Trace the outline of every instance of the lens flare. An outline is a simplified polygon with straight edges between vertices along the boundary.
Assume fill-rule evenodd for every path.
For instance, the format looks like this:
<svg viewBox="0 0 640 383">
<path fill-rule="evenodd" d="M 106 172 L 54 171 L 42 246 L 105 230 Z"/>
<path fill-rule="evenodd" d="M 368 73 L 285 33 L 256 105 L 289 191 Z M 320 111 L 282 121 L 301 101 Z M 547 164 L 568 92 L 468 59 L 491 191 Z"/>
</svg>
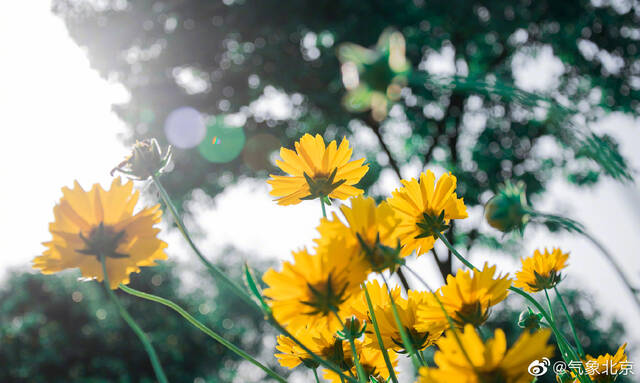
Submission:
<svg viewBox="0 0 640 383">
<path fill-rule="evenodd" d="M 207 135 L 207 129 L 203 117 L 196 109 L 189 107 L 181 107 L 172 111 L 166 119 L 164 129 L 167 140 L 173 145 L 179 148 L 186 149 L 195 147 L 199 145 Z"/>
</svg>

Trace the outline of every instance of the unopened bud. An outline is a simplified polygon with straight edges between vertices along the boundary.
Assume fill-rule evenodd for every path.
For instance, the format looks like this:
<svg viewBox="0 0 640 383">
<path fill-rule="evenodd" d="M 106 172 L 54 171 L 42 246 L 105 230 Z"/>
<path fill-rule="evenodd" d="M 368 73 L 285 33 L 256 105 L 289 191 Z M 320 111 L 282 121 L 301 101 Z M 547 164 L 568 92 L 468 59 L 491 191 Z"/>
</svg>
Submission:
<svg viewBox="0 0 640 383">
<path fill-rule="evenodd" d="M 527 223 L 530 217 L 530 210 L 527 204 L 524 186 L 522 182 L 514 184 L 507 181 L 494 197 L 489 200 L 485 206 L 485 217 L 489 225 L 505 233 L 517 230 L 522 234 Z"/>
<path fill-rule="evenodd" d="M 171 160 L 171 147 L 170 145 L 164 154 L 155 139 L 146 139 L 142 141 L 137 141 L 132 148 L 132 153 L 123 161 L 111 171 L 111 176 L 117 171 L 137 180 L 145 180 L 162 172 Z"/>
<path fill-rule="evenodd" d="M 542 318 L 542 314 L 537 314 L 532 311 L 529 307 L 527 310 L 522 311 L 519 317 L 518 324 L 519 327 L 533 331 L 540 329 L 540 322 Z"/>
</svg>

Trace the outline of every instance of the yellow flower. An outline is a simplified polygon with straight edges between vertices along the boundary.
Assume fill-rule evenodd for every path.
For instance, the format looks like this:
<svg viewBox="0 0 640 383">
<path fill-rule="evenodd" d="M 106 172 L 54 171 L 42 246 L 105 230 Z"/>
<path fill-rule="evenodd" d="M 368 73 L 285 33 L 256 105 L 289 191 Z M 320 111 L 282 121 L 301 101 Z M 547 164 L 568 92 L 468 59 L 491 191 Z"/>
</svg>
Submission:
<svg viewBox="0 0 640 383">
<path fill-rule="evenodd" d="M 470 270 L 458 271 L 456 276 L 448 275 L 446 284 L 439 289 L 436 293 L 448 314 L 458 326 L 462 327 L 466 324 L 472 324 L 477 326 L 485 322 L 488 317 L 490 307 L 500 302 L 506 298 L 511 282 L 507 275 L 498 275 L 494 277 L 496 266 L 489 267 L 486 262 L 482 271 L 474 270 L 472 276 Z M 427 299 L 427 304 L 421 306 L 418 314 L 421 321 L 446 321 L 446 317 L 440 306 L 433 296 L 429 295 Z"/>
<path fill-rule="evenodd" d="M 368 323 L 371 324 L 371 318 L 363 289 L 359 294 L 353 296 L 347 304 L 348 308 L 348 313 L 355 316 L 359 319 Z M 374 311 L 376 307 L 383 307 L 389 305 L 389 299 L 387 290 L 385 285 L 381 285 L 377 280 L 366 282 L 366 285 Z M 401 292 L 400 287 L 396 286 L 391 289 L 391 293 L 396 303 L 401 297 Z M 370 324 L 368 326 L 368 330 L 373 331 Z"/>
<path fill-rule="evenodd" d="M 327 197 L 339 199 L 343 199 L 362 194 L 363 190 L 354 187 L 367 172 L 369 168 L 368 165 L 363 165 L 365 159 L 350 161 L 352 153 L 348 140 L 344 137 L 339 146 L 334 139 L 327 147 L 323 139 L 319 134 L 314 137 L 306 133 L 295 145 L 295 151 L 283 148 L 279 151 L 283 161 L 277 160 L 276 164 L 280 169 L 289 174 L 289 176 L 281 176 L 271 175 L 271 179 L 267 181 L 272 187 L 271 195 L 277 197 L 278 204 L 283 205 L 299 204 L 302 200 Z"/>
<path fill-rule="evenodd" d="M 615 381 L 624 365 L 626 365 L 628 369 L 632 366 L 627 362 L 627 357 L 625 350 L 627 345 L 625 342 L 617 351 L 613 356 L 607 353 L 596 358 L 588 354 L 583 362 L 584 372 L 589 375 L 589 376 L 593 382 L 604 383 L 611 383 Z M 575 379 L 574 383 L 579 383 L 579 379 Z"/>
<path fill-rule="evenodd" d="M 417 255 L 421 255 L 433 248 L 438 233 L 447 230 L 450 219 L 466 219 L 468 215 L 462 198 L 457 198 L 455 191 L 457 181 L 456 177 L 450 174 L 441 175 L 436 184 L 435 175 L 427 169 L 426 173 L 421 173 L 419 181 L 413 178 L 409 181 L 402 180 L 403 187 L 393 192 L 391 198 L 387 201 L 401 219 L 397 234 L 401 241 L 403 255 L 408 255 L 415 251 Z"/>
<path fill-rule="evenodd" d="M 370 268 L 374 271 L 381 271 L 387 268 L 395 268 L 399 242 L 394 232 L 399 222 L 392 208 L 385 202 L 377 206 L 373 198 L 357 196 L 351 199 L 351 208 L 344 205 L 340 208 L 344 216 L 346 223 L 342 222 L 334 212 L 332 219 L 323 218 L 317 229 L 321 236 L 316 242 L 321 246 L 325 245 L 336 237 L 343 237 L 350 243 L 359 248 Z"/>
<path fill-rule="evenodd" d="M 439 349 L 433 357 L 437 368 L 422 367 L 417 383 L 477 383 L 490 382 L 513 383 L 528 383 L 533 379 L 528 371 L 528 367 L 532 361 L 552 356 L 554 347 L 547 344 L 551 333 L 549 329 L 545 329 L 532 333 L 525 331 L 508 351 L 505 333 L 500 329 L 495 330 L 494 337 L 484 342 L 471 324 L 465 326 L 464 331 L 457 334 L 463 349 L 450 329 L 437 343 Z"/>
<path fill-rule="evenodd" d="M 293 336 L 297 339 L 315 354 L 326 360 L 336 363 L 344 360 L 342 341 L 335 337 L 333 333 L 325 329 L 319 328 L 312 328 L 307 326 L 298 330 Z M 289 337 L 280 334 L 277 338 L 278 344 L 275 348 L 282 353 L 274 354 L 282 366 L 290 368 L 294 368 L 302 363 L 307 367 L 312 368 L 317 368 L 318 364 L 311 355 Z"/>
<path fill-rule="evenodd" d="M 395 287 L 391 291 L 400 319 L 410 338 L 415 349 L 421 350 L 433 344 L 436 339 L 440 337 L 446 325 L 443 321 L 420 321 L 417 316 L 417 309 L 426 302 L 426 297 L 431 293 L 409 290 L 408 299 L 401 298 L 399 287 Z M 400 352 L 404 352 L 404 345 L 399 331 L 396 324 L 387 290 L 385 285 L 381 285 L 376 281 L 366 283 L 372 303 L 373 308 L 378 324 L 382 340 L 385 348 Z M 351 302 L 350 311 L 359 319 L 372 323 L 370 314 L 363 291 L 358 297 Z M 372 325 L 367 326 L 365 343 L 367 347 L 380 348 Z"/>
<path fill-rule="evenodd" d="M 87 192 L 76 182 L 73 189 L 62 188 L 63 196 L 54 208 L 54 222 L 50 223 L 49 228 L 53 240 L 43 243 L 47 248 L 42 255 L 33 259 L 33 267 L 45 274 L 55 273 L 70 268 L 79 268 L 83 277 L 103 281 L 103 271 L 100 257 L 105 257 L 106 267 L 111 288 L 115 289 L 120 283 L 129 284 L 129 273 L 139 272 L 141 266 L 153 266 L 156 260 L 166 259 L 165 249 L 167 244 L 156 237 L 160 230 L 154 227 L 161 219 L 160 205 L 143 209 L 134 215 L 134 209 L 139 197 L 139 192 L 133 192 L 133 181 L 122 185 L 120 179 L 114 179 L 110 190 L 106 191 L 98 184 L 94 184 L 91 190 Z"/>
<path fill-rule="evenodd" d="M 333 240 L 328 246 L 318 247 L 315 255 L 311 254 L 305 249 L 293 253 L 294 262 L 284 262 L 282 271 L 268 270 L 264 275 L 263 280 L 268 285 L 263 294 L 271 300 L 271 307 L 276 320 L 296 330 L 308 326 L 312 328 L 325 328 L 334 331 L 342 329 L 333 311 L 342 309 L 344 302 L 360 290 L 360 284 L 367 278 L 367 271 L 363 263 L 359 258 L 355 247 L 347 245 L 344 240 Z"/>
<path fill-rule="evenodd" d="M 368 383 L 372 377 L 376 382 L 387 382 L 390 375 L 385 362 L 382 352 L 376 349 L 369 348 L 364 346 L 362 341 L 356 340 L 356 351 L 358 355 L 359 361 L 367 375 L 365 379 Z M 356 377 L 357 371 L 352 355 L 353 355 L 348 341 L 343 341 L 343 347 L 344 357 L 342 363 L 335 363 L 342 368 L 345 375 Z M 330 370 L 324 369 L 323 378 L 333 383 L 341 383 L 340 375 Z M 394 370 L 397 366 L 397 356 L 394 352 L 389 354 Z"/>
<path fill-rule="evenodd" d="M 525 291 L 533 293 L 552 288 L 561 281 L 562 275 L 558 272 L 568 266 L 566 263 L 569 257 L 569 253 L 563 253 L 559 248 L 555 248 L 550 252 L 545 248 L 543 255 L 539 250 L 535 250 L 532 257 L 522 259 L 522 270 L 516 273 L 516 279 L 513 286 L 523 288 Z"/>
</svg>

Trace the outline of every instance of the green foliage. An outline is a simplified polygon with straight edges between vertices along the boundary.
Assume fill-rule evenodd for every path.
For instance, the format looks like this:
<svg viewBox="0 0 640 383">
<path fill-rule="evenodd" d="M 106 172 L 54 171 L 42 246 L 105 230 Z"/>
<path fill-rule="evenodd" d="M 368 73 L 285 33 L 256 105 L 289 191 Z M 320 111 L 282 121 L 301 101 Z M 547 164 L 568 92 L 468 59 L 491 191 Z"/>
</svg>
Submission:
<svg viewBox="0 0 640 383">
<path fill-rule="evenodd" d="M 359 119 L 386 139 L 404 140 L 404 152 L 390 151 L 396 169 L 411 161 L 442 165 L 458 174 L 465 202 L 472 205 L 480 203 L 480 196 L 512 177 L 525 182 L 530 196 L 543 192 L 554 167 L 564 167 L 569 161 L 580 166 L 579 175 L 591 167 L 588 162 L 572 160 L 586 156 L 599 159 L 600 169 L 613 176 L 625 174 L 624 161 L 615 157 L 615 148 L 607 155 L 615 166 L 600 158 L 601 141 L 595 147 L 588 144 L 607 139 L 582 132 L 578 141 L 566 118 L 539 119 L 531 110 L 539 101 L 520 91 L 494 83 L 490 92 L 476 83 L 513 82 L 512 62 L 517 55 L 536 56 L 543 46 L 550 46 L 565 68 L 551 97 L 581 106 L 583 120 L 590 121 L 611 110 L 638 111 L 640 91 L 630 84 L 638 69 L 632 65 L 640 47 L 629 35 L 631 26 L 638 23 L 637 7 L 596 6 L 590 0 L 573 0 L 566 2 L 520 0 L 515 3 L 491 0 L 469 3 L 461 2 L 453 8 L 450 1 L 308 1 L 244 0 L 224 3 L 139 1 L 130 2 L 121 10 L 114 0 L 99 8 L 88 1 L 55 0 L 54 11 L 64 18 L 74 40 L 86 47 L 93 66 L 104 76 L 123 83 L 133 95 L 130 103 L 115 108 L 132 129 L 133 137 L 163 137 L 163 123 L 169 111 L 187 104 L 210 116 L 241 111 L 249 117 L 244 127 L 249 147 L 253 136 L 266 133 L 287 147 L 304 132 L 321 133 L 328 139 L 352 133 L 351 120 Z M 376 125 L 366 112 L 354 115 L 342 106 L 344 94 L 336 48 L 347 42 L 370 48 L 389 26 L 400 31 L 406 40 L 406 56 L 415 74 L 428 55 L 447 47 L 454 49 L 457 71 L 469 77 L 451 87 L 410 85 L 397 104 L 400 108 L 386 121 L 405 120 L 411 126 L 411 137 L 396 134 L 391 124 Z M 249 165 L 243 156 L 225 164 L 210 164 L 195 150 L 176 150 L 176 171 L 165 181 L 171 195 L 184 200 L 197 187 L 215 196 L 229 181 L 245 174 L 262 177 L 274 168 L 265 160 L 261 169 Z M 248 106 L 272 87 L 292 95 L 292 114 L 284 119 L 253 114 Z M 533 149 L 543 137 L 554 137 L 562 145 L 555 154 L 537 154 Z M 207 86 L 194 90 L 175 79 L 179 71 L 185 71 Z M 465 119 L 475 116 L 486 119 L 486 124 L 478 134 L 467 131 Z M 367 159 L 373 164 L 366 184 L 371 185 L 385 166 L 374 155 Z M 350 45 L 340 51 L 361 57 L 363 63 L 378 62 L 367 52 Z M 596 51 L 609 52 L 621 65 L 617 68 L 607 67 Z M 461 138 L 468 137 L 476 141 L 470 148 Z"/>
<path fill-rule="evenodd" d="M 88 382 L 92 383 L 121 382 L 155 382 L 155 377 L 147 356 L 132 332 L 119 316 L 107 297 L 102 286 L 95 282 L 84 283 L 77 280 L 77 272 L 51 276 L 27 273 L 13 273 L 0 289 L 0 382 Z M 141 300 L 122 293 L 116 292 L 133 317 L 150 336 L 170 381 L 189 382 L 200 376 L 207 382 L 231 381 L 237 372 L 238 365 L 242 360 L 189 324 L 175 313 L 161 305 Z M 220 298 L 231 294 L 221 286 L 185 293 L 173 267 L 162 265 L 132 276 L 132 287 L 170 299 L 183 307 L 206 325 L 223 335 L 227 339 L 256 355 L 261 353 L 263 336 L 274 336 L 265 326 L 260 315 L 240 301 Z M 199 276 L 211 286 L 207 275 Z"/>
</svg>

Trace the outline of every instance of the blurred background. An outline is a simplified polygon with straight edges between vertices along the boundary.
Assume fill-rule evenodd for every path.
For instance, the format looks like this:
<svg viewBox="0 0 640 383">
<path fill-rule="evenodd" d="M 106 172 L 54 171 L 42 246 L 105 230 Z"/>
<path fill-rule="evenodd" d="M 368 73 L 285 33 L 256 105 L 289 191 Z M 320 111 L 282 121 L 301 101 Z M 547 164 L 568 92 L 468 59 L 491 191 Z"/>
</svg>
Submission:
<svg viewBox="0 0 640 383">
<path fill-rule="evenodd" d="M 0 4 L 2 134 L 0 211 L 0 382 L 154 382 L 145 354 L 93 283 L 78 283 L 76 272 L 44 277 L 30 271 L 30 260 L 42 251 L 53 206 L 61 195 L 60 188 L 78 179 L 83 186 L 110 181 L 109 171 L 122 160 L 134 140 L 151 137 L 176 149 L 171 171 L 162 179 L 184 213 L 203 251 L 237 278 L 244 260 L 261 271 L 290 256 L 290 250 L 311 244 L 321 211 L 315 202 L 280 208 L 270 199 L 265 179 L 275 168 L 278 147 L 288 147 L 304 133 L 320 133 L 328 140 L 349 137 L 357 159 L 365 155 L 371 170 L 359 185 L 380 200 L 400 185 L 398 179 L 415 177 L 425 169 L 455 172 L 471 218 L 456 224 L 449 237 L 478 263 L 488 260 L 508 273 L 518 269 L 518 258 L 537 248 L 559 246 L 572 254 L 563 287 L 571 299 L 570 309 L 588 353 L 612 352 L 625 341 L 630 343 L 632 363 L 637 360 L 640 335 L 640 311 L 611 268 L 591 243 L 551 226 L 528 226 L 523 239 L 497 232 L 484 223 L 482 206 L 506 179 L 525 182 L 530 202 L 537 210 L 570 216 L 581 223 L 614 254 L 632 284 L 640 287 L 640 189 L 624 174 L 634 176 L 640 163 L 640 53 L 640 4 L 636 1 L 377 1 L 196 1 L 57 0 Z M 133 287 L 174 299 L 201 320 L 280 370 L 273 356 L 275 334 L 255 313 L 233 300 L 202 269 L 175 230 L 166 223 L 162 234 L 169 245 L 170 261 L 132 278 Z M 172 382 L 256 382 L 265 379 L 260 371 L 242 362 L 160 306 L 127 300 L 130 310 L 152 337 Z M 498 80 L 524 90 L 538 92 L 577 109 L 571 120 L 560 120 L 509 97 L 496 97 L 476 89 L 419 86 L 417 79 L 457 76 L 492 83 Z M 435 285 L 460 266 L 443 247 L 436 247 L 437 257 L 426 255 L 408 261 Z M 411 75 L 379 65 L 389 56 L 378 39 L 390 27 L 403 34 Z M 517 335 L 516 319 L 523 302 L 512 296 L 494 312 L 492 325 L 506 328 L 511 339 Z M 141 183 L 147 202 L 158 201 L 152 186 Z M 306 381 L 305 371 L 294 371 L 290 381 Z M 362 61 L 354 68 L 354 54 Z"/>
</svg>

